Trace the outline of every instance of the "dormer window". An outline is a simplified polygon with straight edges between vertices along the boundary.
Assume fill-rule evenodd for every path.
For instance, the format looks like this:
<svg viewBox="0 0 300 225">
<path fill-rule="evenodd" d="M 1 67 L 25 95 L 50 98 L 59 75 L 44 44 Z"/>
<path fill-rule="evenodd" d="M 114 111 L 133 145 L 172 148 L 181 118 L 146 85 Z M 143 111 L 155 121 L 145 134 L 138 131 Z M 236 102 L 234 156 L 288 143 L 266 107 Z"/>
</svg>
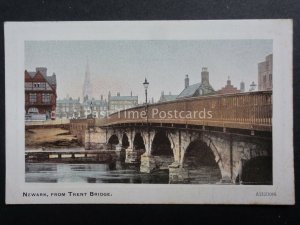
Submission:
<svg viewBox="0 0 300 225">
<path fill-rule="evenodd" d="M 37 89 L 42 90 L 46 88 L 46 83 L 45 82 L 39 83 L 41 82 L 37 82 L 33 83 L 33 88 Z"/>
</svg>

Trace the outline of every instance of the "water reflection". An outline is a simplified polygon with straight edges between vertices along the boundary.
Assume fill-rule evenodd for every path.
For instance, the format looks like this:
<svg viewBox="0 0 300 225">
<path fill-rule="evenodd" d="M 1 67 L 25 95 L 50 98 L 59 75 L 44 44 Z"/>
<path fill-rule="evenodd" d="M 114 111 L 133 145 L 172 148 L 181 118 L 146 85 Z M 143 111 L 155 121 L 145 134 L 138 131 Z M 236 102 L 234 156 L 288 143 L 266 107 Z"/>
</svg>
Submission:
<svg viewBox="0 0 300 225">
<path fill-rule="evenodd" d="M 150 174 L 145 174 L 139 173 L 139 170 L 137 166 L 130 166 L 130 167 L 116 163 L 104 164 L 74 164 L 52 163 L 26 163 L 25 174 L 25 181 L 28 182 L 55 183 L 73 182 L 88 183 L 158 183 L 163 184 L 169 182 L 169 176 L 167 170 L 158 171 L 154 173 Z"/>
</svg>

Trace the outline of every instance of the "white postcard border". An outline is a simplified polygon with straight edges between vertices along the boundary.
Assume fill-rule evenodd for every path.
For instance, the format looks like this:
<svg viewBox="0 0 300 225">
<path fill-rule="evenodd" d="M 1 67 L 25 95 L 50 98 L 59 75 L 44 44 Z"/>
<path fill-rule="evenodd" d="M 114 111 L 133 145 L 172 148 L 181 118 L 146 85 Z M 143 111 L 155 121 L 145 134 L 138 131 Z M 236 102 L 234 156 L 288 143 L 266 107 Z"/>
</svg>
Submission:
<svg viewBox="0 0 300 225">
<path fill-rule="evenodd" d="M 11 204 L 82 203 L 158 203 L 167 204 L 174 203 L 197 204 L 294 204 L 295 200 L 294 187 L 293 142 L 293 133 L 292 50 L 292 20 L 221 20 L 217 21 L 162 21 L 74 22 L 5 22 L 5 68 L 6 154 L 6 203 Z M 24 41 L 31 40 L 216 40 L 219 39 L 273 39 L 273 185 L 205 185 L 171 184 L 81 184 L 74 183 L 40 184 L 25 183 L 25 170 L 24 153 L 25 149 L 24 116 Z M 103 197 L 31 197 L 23 197 L 23 192 L 43 192 L 47 193 L 60 192 L 94 192 L 111 193 L 111 196 Z M 256 192 L 276 192 L 276 196 L 257 196 Z"/>
</svg>

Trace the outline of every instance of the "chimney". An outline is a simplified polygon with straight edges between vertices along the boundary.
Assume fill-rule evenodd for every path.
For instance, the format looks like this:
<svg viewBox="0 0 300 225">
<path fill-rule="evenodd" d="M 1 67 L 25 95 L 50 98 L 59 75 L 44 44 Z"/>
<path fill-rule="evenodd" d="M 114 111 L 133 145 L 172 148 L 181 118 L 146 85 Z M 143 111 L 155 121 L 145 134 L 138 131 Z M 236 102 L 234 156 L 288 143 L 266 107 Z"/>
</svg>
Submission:
<svg viewBox="0 0 300 225">
<path fill-rule="evenodd" d="M 169 95 L 171 95 L 171 92 L 169 90 Z"/>
<path fill-rule="evenodd" d="M 117 96 L 120 96 L 120 92 L 117 92 Z"/>
<path fill-rule="evenodd" d="M 132 96 L 132 90 L 130 94 L 131 94 L 131 98 Z"/>
<path fill-rule="evenodd" d="M 242 81 L 240 84 L 240 90 L 241 92 L 245 92 L 245 83 Z"/>
<path fill-rule="evenodd" d="M 101 93 L 101 100 L 103 100 L 103 95 Z"/>
<path fill-rule="evenodd" d="M 47 76 L 47 68 L 45 67 L 36 67 L 36 72 L 40 71 L 39 72 L 44 76 Z"/>
<path fill-rule="evenodd" d="M 228 86 L 232 85 L 231 84 L 230 76 L 228 76 L 227 85 Z"/>
<path fill-rule="evenodd" d="M 201 83 L 207 85 L 209 84 L 209 73 L 207 69 L 207 67 L 203 67 L 202 69 L 201 76 Z"/>
<path fill-rule="evenodd" d="M 111 93 L 109 90 L 108 97 L 108 101 L 109 99 L 110 101 Z"/>
<path fill-rule="evenodd" d="M 188 75 L 186 75 L 185 80 L 185 88 L 189 87 L 189 79 Z"/>
</svg>

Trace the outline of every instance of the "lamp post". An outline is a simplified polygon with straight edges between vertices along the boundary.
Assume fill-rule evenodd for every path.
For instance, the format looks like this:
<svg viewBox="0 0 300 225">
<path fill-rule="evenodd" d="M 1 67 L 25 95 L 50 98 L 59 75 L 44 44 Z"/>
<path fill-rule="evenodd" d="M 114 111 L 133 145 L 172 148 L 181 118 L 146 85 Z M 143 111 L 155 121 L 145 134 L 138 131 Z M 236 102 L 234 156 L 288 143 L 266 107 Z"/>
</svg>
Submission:
<svg viewBox="0 0 300 225">
<path fill-rule="evenodd" d="M 143 84 L 143 85 L 145 89 L 146 105 L 147 103 L 147 91 L 149 84 L 149 83 L 145 77 L 145 80 Z"/>
<path fill-rule="evenodd" d="M 146 106 L 145 104 L 146 111 L 145 109 L 146 113 L 146 122 L 147 126 L 148 140 L 148 150 L 150 147 L 150 141 L 149 143 L 150 137 L 149 127 L 148 120 L 148 106 L 147 95 L 147 91 L 149 84 L 149 83 L 145 77 L 145 80 L 143 84 L 143 85 L 145 89 L 145 96 L 146 104 L 145 102 Z M 146 150 L 147 156 L 148 154 L 147 147 Z"/>
<path fill-rule="evenodd" d="M 144 81 L 143 85 L 145 89 L 145 96 L 146 104 L 145 102 L 146 106 L 146 115 L 147 127 L 148 125 L 148 106 L 147 95 L 147 91 L 149 84 L 149 83 L 145 77 L 145 81 Z"/>
</svg>

